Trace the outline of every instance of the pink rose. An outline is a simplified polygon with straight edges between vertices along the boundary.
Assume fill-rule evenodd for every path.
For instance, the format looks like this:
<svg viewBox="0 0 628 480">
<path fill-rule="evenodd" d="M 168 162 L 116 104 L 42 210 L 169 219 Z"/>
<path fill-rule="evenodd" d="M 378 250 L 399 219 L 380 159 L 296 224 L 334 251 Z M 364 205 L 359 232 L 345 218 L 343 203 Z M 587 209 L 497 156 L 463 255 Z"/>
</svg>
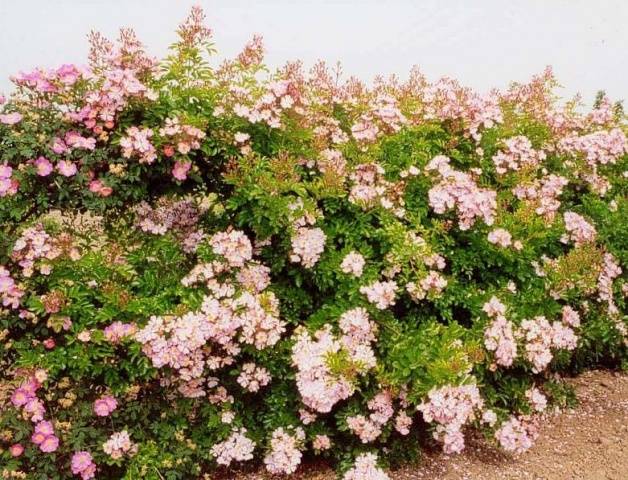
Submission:
<svg viewBox="0 0 628 480">
<path fill-rule="evenodd" d="M 37 445 L 41 445 L 46 438 L 48 436 L 44 433 L 35 431 L 32 435 L 31 437 L 31 441 L 35 444 Z"/>
<path fill-rule="evenodd" d="M 24 447 L 19 443 L 10 446 L 9 451 L 12 457 L 19 457 L 24 451 Z"/>
<path fill-rule="evenodd" d="M 13 393 L 11 397 L 11 401 L 13 405 L 17 407 L 25 405 L 31 398 L 32 400 L 33 395 L 25 389 L 19 386 Z"/>
<path fill-rule="evenodd" d="M 35 432 L 38 433 L 42 433 L 45 435 L 52 435 L 54 434 L 54 430 L 51 422 L 49 421 L 41 421 L 36 424 L 35 428 Z"/>
<path fill-rule="evenodd" d="M 191 167 L 191 162 L 176 161 L 174 166 L 172 172 L 173 177 L 178 180 L 183 181 L 187 179 L 187 174 Z"/>
<path fill-rule="evenodd" d="M 35 160 L 34 164 L 37 170 L 37 174 L 40 176 L 46 176 L 50 174 L 53 170 L 53 165 L 49 160 L 42 156 L 41 156 Z"/>
<path fill-rule="evenodd" d="M 60 160 L 57 165 L 57 169 L 60 174 L 66 177 L 74 176 L 77 172 L 77 167 L 73 162 L 65 160 Z"/>
<path fill-rule="evenodd" d="M 48 435 L 39 445 L 39 447 L 42 452 L 49 453 L 56 451 L 58 447 L 59 443 L 59 438 L 54 435 Z"/>
<path fill-rule="evenodd" d="M 64 141 L 60 138 L 56 137 L 53 141 L 52 149 L 54 153 L 59 154 L 65 153 L 68 149 Z"/>
<path fill-rule="evenodd" d="M 96 415 L 104 417 L 109 416 L 117 407 L 117 402 L 115 398 L 109 395 L 106 395 L 95 401 L 93 405 L 93 408 Z"/>
</svg>

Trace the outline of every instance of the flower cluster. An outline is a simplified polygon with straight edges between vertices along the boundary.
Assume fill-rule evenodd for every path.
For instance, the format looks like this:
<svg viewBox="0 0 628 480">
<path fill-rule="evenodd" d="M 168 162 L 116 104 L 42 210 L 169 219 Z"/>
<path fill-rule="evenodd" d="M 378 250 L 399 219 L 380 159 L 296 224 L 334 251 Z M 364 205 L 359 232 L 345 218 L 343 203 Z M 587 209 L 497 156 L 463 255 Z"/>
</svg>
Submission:
<svg viewBox="0 0 628 480">
<path fill-rule="evenodd" d="M 464 438 L 462 430 L 467 423 L 475 418 L 475 412 L 483 407 L 484 403 L 476 385 L 464 385 L 460 386 L 447 386 L 430 390 L 427 400 L 421 403 L 416 409 L 422 412 L 424 420 L 428 423 L 437 423 L 436 428 L 433 434 L 434 438 L 443 443 L 443 450 L 447 453 L 458 453 L 464 449 Z"/>
<path fill-rule="evenodd" d="M 343 475 L 343 480 L 389 480 L 389 476 L 377 465 L 377 456 L 372 453 L 364 453 L 357 456 L 353 466 Z"/>
<path fill-rule="evenodd" d="M 562 193 L 564 188 L 568 183 L 567 179 L 559 175 L 551 174 L 538 181 L 535 181 L 529 184 L 522 183 L 517 185 L 513 190 L 514 195 L 521 200 L 524 200 L 534 205 L 536 213 L 544 217 L 547 221 L 552 222 L 561 204 L 558 198 Z"/>
<path fill-rule="evenodd" d="M 624 132 L 620 128 L 615 128 L 609 131 L 602 130 L 584 135 L 570 135 L 561 139 L 559 143 L 559 149 L 565 152 L 582 155 L 588 164 L 592 166 L 603 165 L 610 163 L 615 163 L 620 157 L 628 152 L 628 141 Z"/>
<path fill-rule="evenodd" d="M 152 164 L 157 157 L 156 150 L 151 141 L 153 134 L 152 128 L 139 128 L 134 126 L 128 128 L 126 132 L 126 136 L 120 139 L 120 146 L 122 149 L 122 154 L 124 158 L 130 158 L 135 157 L 139 159 L 140 163 Z"/>
<path fill-rule="evenodd" d="M 116 409 L 118 405 L 117 400 L 113 397 L 109 395 L 106 395 L 94 401 L 93 408 L 94 412 L 97 416 L 104 417 L 108 416 Z"/>
<path fill-rule="evenodd" d="M 154 206 L 150 206 L 147 202 L 141 202 L 135 207 L 137 225 L 142 231 L 158 235 L 163 235 L 169 232 L 180 242 L 185 252 L 189 253 L 194 252 L 205 236 L 202 230 L 197 227 L 204 209 L 199 207 L 191 200 L 176 200 L 160 198 Z"/>
<path fill-rule="evenodd" d="M 561 349 L 572 350 L 576 348 L 578 339 L 571 327 L 560 322 L 549 323 L 547 319 L 543 316 L 537 316 L 530 320 L 524 320 L 521 324 L 521 335 L 525 342 L 526 357 L 532 364 L 534 373 L 542 371 L 548 366 L 553 357 L 552 348 Z"/>
<path fill-rule="evenodd" d="M 96 469 L 96 465 L 93 461 L 92 455 L 86 451 L 78 451 L 73 454 L 71 461 L 71 470 L 74 475 L 80 475 L 82 480 L 89 480 L 95 477 Z"/>
<path fill-rule="evenodd" d="M 225 259 L 196 266 L 181 282 L 188 287 L 203 281 L 209 292 L 204 298 L 200 309 L 180 316 L 152 317 L 146 326 L 137 332 L 135 337 L 143 346 L 143 350 L 157 368 L 168 366 L 176 371 L 176 375 L 182 383 L 178 388 L 185 396 L 196 397 L 205 395 L 207 391 L 203 387 L 203 374 L 206 368 L 216 370 L 231 363 L 241 349 L 240 343 L 252 345 L 259 350 L 272 346 L 278 341 L 285 328 L 283 323 L 278 317 L 278 302 L 272 293 L 263 291 L 267 285 L 265 268 L 252 260 L 252 246 L 248 238 L 240 231 L 232 230 L 215 234 L 210 240 L 214 253 Z M 266 379 L 262 372 L 256 372 L 260 375 L 258 382 Z"/>
<path fill-rule="evenodd" d="M 403 217 L 405 213 L 403 194 L 404 182 L 393 183 L 384 178 L 385 169 L 377 163 L 367 163 L 357 165 L 353 170 L 349 177 L 352 183 L 349 193 L 349 201 L 357 205 L 366 210 L 378 206 L 390 211 L 398 217 Z M 418 169 L 412 171 L 418 173 Z"/>
<path fill-rule="evenodd" d="M 428 191 L 429 206 L 438 214 L 442 214 L 452 209 L 456 209 L 460 230 L 467 230 L 473 226 L 477 218 L 482 218 L 485 224 L 489 226 L 493 224 L 497 206 L 496 201 L 496 192 L 491 190 L 478 187 L 476 183 L 470 174 L 458 171 L 451 167 L 449 158 L 442 156 L 435 156 L 426 167 L 427 172 L 438 172 L 438 183 Z"/>
<path fill-rule="evenodd" d="M 375 305 L 378 309 L 383 310 L 395 304 L 397 285 L 395 281 L 384 281 L 386 282 L 377 281 L 369 285 L 360 287 L 360 293 L 364 294 L 369 302 Z"/>
<path fill-rule="evenodd" d="M 405 287 L 407 292 L 414 301 L 419 301 L 425 299 L 426 297 L 435 298 L 441 296 L 443 291 L 447 285 L 448 282 L 442 274 L 436 271 L 430 270 L 418 283 L 414 282 L 408 282 Z"/>
<path fill-rule="evenodd" d="M 242 365 L 241 372 L 237 379 L 237 381 L 242 387 L 250 392 L 257 392 L 260 388 L 269 384 L 271 380 L 271 376 L 265 368 L 257 366 L 254 362 L 250 362 Z"/>
<path fill-rule="evenodd" d="M 544 160 L 546 156 L 542 150 L 535 150 L 527 137 L 523 136 L 516 136 L 503 141 L 506 147 L 505 151 L 500 151 L 492 157 L 494 163 L 498 174 L 503 174 L 509 171 L 516 171 L 525 167 L 534 167 Z"/>
<path fill-rule="evenodd" d="M 40 259 L 52 260 L 58 256 L 60 252 L 53 247 L 50 235 L 44 229 L 43 225 L 38 224 L 24 230 L 13 246 L 11 257 L 22 269 L 22 273 L 25 277 L 29 277 L 33 274 L 36 261 Z M 50 272 L 48 265 L 42 265 L 39 270 L 43 273 Z"/>
<path fill-rule="evenodd" d="M 117 459 L 121 458 L 125 455 L 133 456 L 137 452 L 138 446 L 130 440 L 129 433 L 125 430 L 113 433 L 108 440 L 104 443 L 102 447 L 105 453 L 107 453 L 113 459 Z"/>
<path fill-rule="evenodd" d="M 291 241 L 292 251 L 291 249 L 290 260 L 293 262 L 299 262 L 306 268 L 312 268 L 318 261 L 325 247 L 326 236 L 322 229 L 318 228 L 300 227 L 292 237 Z"/>
<path fill-rule="evenodd" d="M 543 393 L 537 388 L 533 387 L 526 391 L 525 394 L 526 397 L 530 403 L 534 411 L 539 412 L 539 413 L 545 411 L 547 404 L 547 399 Z"/>
<path fill-rule="evenodd" d="M 497 245 L 502 248 L 508 248 L 512 243 L 512 237 L 510 233 L 506 230 L 502 228 L 498 228 L 493 230 L 489 233 L 487 238 L 490 243 Z"/>
<path fill-rule="evenodd" d="M 15 282 L 10 273 L 4 266 L 0 265 L 0 298 L 2 306 L 9 307 L 14 309 L 18 308 L 21 298 L 25 293 Z"/>
<path fill-rule="evenodd" d="M 531 447 L 538 436 L 537 430 L 533 423 L 526 419 L 512 416 L 508 421 L 504 422 L 501 426 L 495 433 L 495 437 L 503 449 L 508 452 L 517 453 L 523 453 Z"/>
<path fill-rule="evenodd" d="M 39 447 L 42 452 L 49 453 L 56 451 L 59 445 L 59 440 L 55 433 L 51 422 L 47 421 L 40 421 L 35 424 L 34 432 L 31 437 L 31 441 Z"/>
<path fill-rule="evenodd" d="M 343 259 L 341 263 L 340 267 L 343 273 L 350 274 L 354 276 L 359 278 L 362 274 L 365 263 L 364 257 L 358 252 L 352 251 L 347 254 Z"/>
<path fill-rule="evenodd" d="M 507 367 L 511 366 L 517 355 L 517 346 L 512 323 L 505 318 L 506 307 L 496 297 L 492 297 L 488 302 L 484 304 L 483 310 L 493 319 L 487 328 L 484 333 L 484 342 L 485 346 L 488 351 L 494 352 L 496 364 Z"/>
<path fill-rule="evenodd" d="M 105 327 L 103 331 L 104 337 L 107 341 L 114 345 L 119 343 L 123 340 L 134 336 L 137 330 L 137 325 L 130 323 L 125 323 L 118 321 L 116 321 L 106 327 Z"/>
<path fill-rule="evenodd" d="M 567 232 L 567 236 L 566 240 L 570 240 L 574 242 L 576 246 L 589 242 L 593 242 L 595 240 L 597 233 L 594 227 L 581 216 L 573 212 L 568 211 L 564 213 L 565 228 Z"/>
<path fill-rule="evenodd" d="M 253 452 L 256 444 L 246 436 L 247 431 L 244 427 L 233 431 L 227 439 L 213 445 L 210 451 L 218 464 L 228 466 L 235 461 L 239 462 L 253 459 Z"/>
<path fill-rule="evenodd" d="M 366 403 L 370 413 L 367 418 L 363 415 L 349 416 L 346 421 L 350 431 L 359 437 L 363 444 L 372 442 L 378 438 L 382 432 L 382 428 L 390 419 L 394 415 L 393 398 L 390 392 L 386 391 L 382 391 Z"/>
<path fill-rule="evenodd" d="M 173 144 L 166 144 L 163 148 L 166 156 L 173 156 L 175 151 L 183 155 L 187 154 L 192 150 L 200 148 L 201 142 L 205 135 L 204 131 L 190 125 L 181 124 L 178 118 L 167 118 L 164 126 L 159 130 L 159 134 Z"/>
<path fill-rule="evenodd" d="M 628 329 L 618 316 L 619 311 L 613 297 L 613 282 L 623 271 L 611 253 L 605 253 L 603 257 L 603 261 L 601 270 L 598 276 L 597 283 L 598 297 L 600 301 L 606 303 L 608 315 L 614 320 L 614 325 L 624 338 L 628 339 Z"/>
<path fill-rule="evenodd" d="M 270 443 L 270 450 L 264 458 L 264 463 L 268 471 L 273 474 L 291 474 L 295 472 L 301 461 L 302 455 L 300 448 L 305 438 L 305 432 L 299 427 L 294 429 L 292 433 L 281 427 L 273 431 Z"/>
<path fill-rule="evenodd" d="M 314 333 L 313 339 L 305 329 L 297 332 L 292 352 L 292 361 L 297 369 L 296 380 L 298 389 L 304 404 L 313 410 L 323 413 L 329 412 L 336 403 L 349 397 L 353 394 L 355 387 L 352 376 L 357 374 L 364 373 L 375 366 L 376 361 L 371 345 L 375 338 L 376 329 L 369 319 L 367 312 L 361 308 L 356 308 L 346 312 L 341 316 L 339 324 L 342 334 L 339 339 L 333 334 L 330 324 Z M 346 367 L 347 373 L 333 372 L 330 368 L 330 359 L 338 356 L 348 363 Z"/>
<path fill-rule="evenodd" d="M 34 376 L 21 383 L 19 387 L 14 390 L 11 396 L 11 403 L 16 407 L 22 408 L 25 415 L 34 423 L 40 422 L 43 420 L 46 410 L 42 401 L 36 397 L 36 393 L 41 387 L 41 382 Z"/>
<path fill-rule="evenodd" d="M 5 164 L 0 164 L 0 198 L 13 195 L 17 193 L 19 185 L 18 181 L 12 177 L 13 171 L 12 167 Z"/>
</svg>

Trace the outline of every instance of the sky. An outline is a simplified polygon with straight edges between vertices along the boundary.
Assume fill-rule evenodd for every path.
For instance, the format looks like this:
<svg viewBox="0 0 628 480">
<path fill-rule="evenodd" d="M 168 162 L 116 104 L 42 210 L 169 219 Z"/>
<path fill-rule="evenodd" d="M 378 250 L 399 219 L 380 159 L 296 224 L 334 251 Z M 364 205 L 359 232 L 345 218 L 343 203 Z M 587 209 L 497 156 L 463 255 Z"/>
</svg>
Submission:
<svg viewBox="0 0 628 480">
<path fill-rule="evenodd" d="M 343 71 L 369 82 L 377 74 L 396 73 L 403 78 L 415 64 L 432 80 L 446 75 L 480 91 L 505 87 L 512 81 L 525 81 L 551 64 L 563 88 L 559 93 L 566 98 L 580 92 L 589 104 L 597 91 L 603 88 L 613 100 L 628 98 L 628 0 L 253 0 L 0 0 L 0 91 L 10 92 L 9 75 L 39 66 L 54 67 L 64 63 L 85 64 L 87 52 L 86 34 L 93 28 L 114 39 L 120 26 L 133 27 L 153 55 L 162 55 L 173 41 L 175 28 L 186 15 L 191 4 L 204 6 L 220 55 L 234 56 L 255 32 L 264 36 L 269 66 L 277 67 L 289 60 L 301 59 L 309 66 L 319 59 L 343 63 Z"/>
</svg>

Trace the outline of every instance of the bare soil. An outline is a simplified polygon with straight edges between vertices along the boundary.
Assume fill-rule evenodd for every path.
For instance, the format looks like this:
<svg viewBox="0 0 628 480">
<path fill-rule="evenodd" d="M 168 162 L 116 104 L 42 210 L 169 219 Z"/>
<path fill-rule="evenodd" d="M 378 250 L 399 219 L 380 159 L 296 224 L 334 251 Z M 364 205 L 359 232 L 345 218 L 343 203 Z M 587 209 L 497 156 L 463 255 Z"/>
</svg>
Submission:
<svg viewBox="0 0 628 480">
<path fill-rule="evenodd" d="M 419 464 L 388 473 L 393 480 L 628 480 L 628 375 L 614 372 L 598 370 L 587 372 L 575 378 L 566 380 L 575 387 L 579 405 L 574 409 L 546 415 L 540 427 L 540 435 L 534 447 L 524 454 L 516 456 L 507 455 L 481 438 L 468 438 L 466 450 L 460 455 L 448 456 L 436 451 L 427 451 Z M 303 480 L 331 480 L 336 478 L 331 470 L 322 465 L 304 465 L 291 478 Z M 242 473 L 235 476 L 220 477 L 241 480 L 258 480 L 274 478 L 261 473 Z"/>
</svg>

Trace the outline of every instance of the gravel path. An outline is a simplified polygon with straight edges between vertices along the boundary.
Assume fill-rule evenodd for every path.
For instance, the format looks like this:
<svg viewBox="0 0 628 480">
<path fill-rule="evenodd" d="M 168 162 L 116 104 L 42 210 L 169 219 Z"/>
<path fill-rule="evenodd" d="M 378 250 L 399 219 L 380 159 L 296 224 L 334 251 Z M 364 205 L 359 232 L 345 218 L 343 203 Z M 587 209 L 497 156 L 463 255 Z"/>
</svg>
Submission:
<svg viewBox="0 0 628 480">
<path fill-rule="evenodd" d="M 392 473 L 391 478 L 395 480 L 425 479 L 434 480 L 606 480 L 628 480 L 628 376 L 604 371 L 591 371 L 569 381 L 575 386 L 579 404 L 575 409 L 550 416 L 542 424 L 539 438 L 534 447 L 524 454 L 517 457 L 511 457 L 482 441 L 477 440 L 469 442 L 469 448 L 460 456 L 450 457 L 440 454 L 429 455 L 425 463 L 417 467 Z"/>
<path fill-rule="evenodd" d="M 419 465 L 408 467 L 389 473 L 391 480 L 628 480 L 628 375 L 604 371 L 590 371 L 568 381 L 574 385 L 579 402 L 575 409 L 546 416 L 540 427 L 540 435 L 534 447 L 520 456 L 509 456 L 480 438 L 468 439 L 466 449 L 461 455 L 447 456 L 439 452 L 427 452 Z M 332 480 L 337 478 L 328 468 L 310 465 L 301 467 L 297 473 L 289 478 L 303 480 Z M 224 479 L 251 480 L 276 479 L 266 474 L 242 473 L 236 476 L 228 475 L 219 478 Z"/>
</svg>

